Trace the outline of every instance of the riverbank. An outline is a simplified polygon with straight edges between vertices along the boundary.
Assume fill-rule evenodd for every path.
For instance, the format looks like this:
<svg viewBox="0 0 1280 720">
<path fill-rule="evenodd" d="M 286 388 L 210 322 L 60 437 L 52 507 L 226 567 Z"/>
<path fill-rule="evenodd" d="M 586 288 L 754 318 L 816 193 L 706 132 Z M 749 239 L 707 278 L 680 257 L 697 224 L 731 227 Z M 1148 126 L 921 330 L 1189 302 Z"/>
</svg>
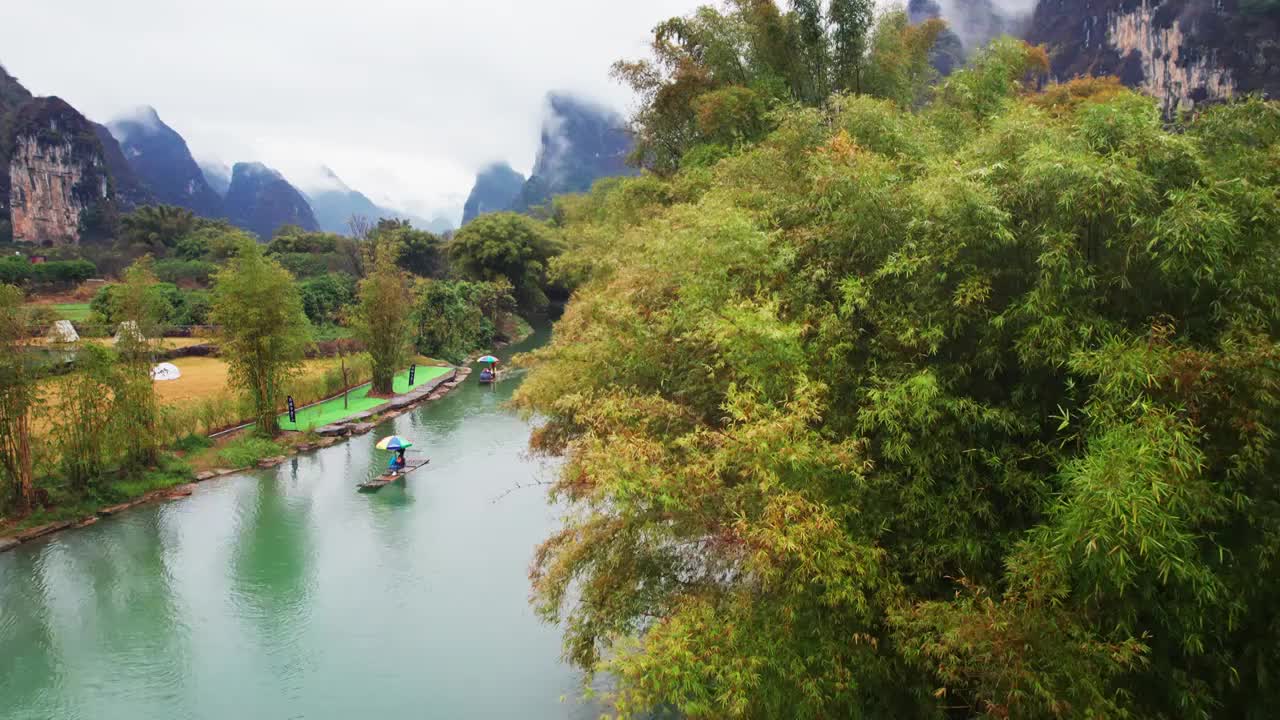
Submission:
<svg viewBox="0 0 1280 720">
<path fill-rule="evenodd" d="M 194 485 L 256 468 L 270 468 L 287 461 L 290 457 L 332 446 L 347 438 L 366 434 L 380 423 L 400 416 L 421 404 L 439 399 L 462 383 L 472 373 L 469 367 L 456 367 L 452 372 L 434 377 L 382 402 L 375 407 L 355 412 L 311 431 L 286 430 L 275 442 L 280 453 L 254 459 L 247 464 L 221 468 L 215 460 L 226 457 L 225 446 L 211 445 L 192 454 L 166 458 L 167 462 L 132 483 L 117 483 L 116 487 L 129 486 L 139 490 L 131 498 L 105 505 L 89 502 L 33 514 L 0 530 L 0 552 L 63 530 L 86 527 L 99 520 L 137 506 L 180 499 L 192 495 Z M 225 438 L 231 443 L 249 431 L 247 427 Z"/>
</svg>

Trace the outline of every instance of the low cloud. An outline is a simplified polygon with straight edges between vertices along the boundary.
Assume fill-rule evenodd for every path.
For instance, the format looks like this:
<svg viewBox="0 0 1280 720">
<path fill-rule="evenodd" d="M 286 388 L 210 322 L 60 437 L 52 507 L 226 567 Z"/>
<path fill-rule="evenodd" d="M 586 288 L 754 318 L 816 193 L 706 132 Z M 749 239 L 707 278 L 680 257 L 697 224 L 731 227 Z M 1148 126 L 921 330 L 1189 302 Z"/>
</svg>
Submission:
<svg viewBox="0 0 1280 720">
<path fill-rule="evenodd" d="M 108 120 L 141 105 L 154 105 L 166 123 L 182 134 L 199 161 L 260 161 L 301 183 L 326 164 L 347 184 L 378 202 L 429 217 L 442 210 L 457 215 L 478 169 L 499 158 L 527 173 L 533 165 L 548 90 L 565 89 L 622 111 L 630 105 L 631 95 L 608 76 L 612 61 L 644 54 L 652 27 L 665 18 L 693 11 L 698 0 L 651 0 L 642 4 L 618 0 L 494 0 L 489 2 L 369 0 L 356 4 L 307 0 L 224 0 L 218 3 L 176 3 L 163 0 L 8 2 L 0 28 L 0 61 L 35 94 L 61 96 L 96 121 Z M 56 28 L 57 43 L 51 43 L 48 28 Z"/>
</svg>

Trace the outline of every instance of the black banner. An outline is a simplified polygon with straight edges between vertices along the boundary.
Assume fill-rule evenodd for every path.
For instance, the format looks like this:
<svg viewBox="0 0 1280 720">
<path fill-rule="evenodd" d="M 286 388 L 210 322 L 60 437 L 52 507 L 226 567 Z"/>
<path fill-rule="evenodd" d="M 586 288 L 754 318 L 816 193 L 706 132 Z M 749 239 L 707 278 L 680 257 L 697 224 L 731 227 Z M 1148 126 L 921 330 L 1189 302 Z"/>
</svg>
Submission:
<svg viewBox="0 0 1280 720">
<path fill-rule="evenodd" d="M 408 383 L 410 388 L 413 388 L 416 369 L 416 364 L 411 364 L 409 371 L 409 378 Z"/>
<path fill-rule="evenodd" d="M 287 405 L 289 418 L 290 422 L 296 424 L 296 413 L 294 400 L 291 395 L 287 397 Z"/>
</svg>

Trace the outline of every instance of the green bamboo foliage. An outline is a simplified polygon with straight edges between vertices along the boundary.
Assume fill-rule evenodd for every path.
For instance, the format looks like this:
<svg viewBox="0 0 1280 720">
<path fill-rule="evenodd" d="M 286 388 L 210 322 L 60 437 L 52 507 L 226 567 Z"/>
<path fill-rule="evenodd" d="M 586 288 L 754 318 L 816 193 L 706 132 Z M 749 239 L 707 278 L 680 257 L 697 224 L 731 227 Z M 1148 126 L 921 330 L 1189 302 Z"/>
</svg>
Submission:
<svg viewBox="0 0 1280 720">
<path fill-rule="evenodd" d="M 291 274 L 275 261 L 267 257 L 256 242 L 247 239 L 238 246 L 238 253 L 215 277 L 210 320 L 221 328 L 219 342 L 222 356 L 229 363 L 229 380 L 252 405 L 257 433 L 268 436 L 279 434 L 278 414 L 285 401 L 285 386 L 301 366 L 310 335 L 297 284 Z"/>
<path fill-rule="evenodd" d="M 59 402 L 52 410 L 53 435 L 57 443 L 60 461 L 60 474 L 70 486 L 80 492 L 94 490 L 117 464 L 119 435 L 112 428 L 116 421 L 114 392 L 121 386 L 121 370 L 116 364 L 117 358 L 111 351 L 93 344 L 85 344 L 77 353 L 75 370 L 58 381 L 57 395 Z"/>
<path fill-rule="evenodd" d="M 34 477 L 32 457 L 31 426 L 32 417 L 41 405 L 41 400 L 26 358 L 29 331 L 22 310 L 23 294 L 19 288 L 0 283 L 0 467 L 5 483 L 0 499 L 0 508 L 11 509 L 20 516 L 31 510 L 34 498 Z"/>
<path fill-rule="evenodd" d="M 807 104 L 816 104 L 824 101 L 829 96 L 830 80 L 830 46 L 822 4 L 819 0 L 791 0 L 790 5 L 798 48 L 798 56 L 803 72 L 796 84 L 795 93 L 800 100 Z"/>
<path fill-rule="evenodd" d="M 1176 127 L 1165 126 L 1154 100 L 1093 78 L 1033 93 L 1025 80 L 1044 66 L 1041 51 L 1003 39 L 943 83 L 930 103 L 913 112 L 890 100 L 845 96 L 824 109 L 789 109 L 764 141 L 710 166 L 689 165 L 670 177 L 623 179 L 561 204 L 566 251 L 551 271 L 579 284 L 550 346 L 538 352 L 516 403 L 545 418 L 533 446 L 566 457 L 553 495 L 571 509 L 533 563 L 534 603 L 546 619 L 564 623 L 567 656 L 588 671 L 608 671 L 618 680 L 611 699 L 624 717 L 670 706 L 689 717 L 1266 718 L 1279 701 L 1280 631 L 1273 608 L 1280 593 L 1280 442 L 1280 104 L 1253 99 L 1212 107 Z"/>
<path fill-rule="evenodd" d="M 376 242 L 372 259 L 366 263 L 371 270 L 360 283 L 358 292 L 359 300 L 353 314 L 353 327 L 371 357 L 372 363 L 372 392 L 384 395 L 392 395 L 394 375 L 408 364 L 411 348 L 413 317 L 412 292 L 408 275 L 396 265 L 400 248 L 395 242 L 381 240 Z"/>
<path fill-rule="evenodd" d="M 162 335 L 161 320 L 168 315 L 170 309 L 162 296 L 153 290 L 158 284 L 150 256 L 144 256 L 123 272 L 123 281 L 115 292 L 115 316 L 123 321 L 117 336 L 116 348 L 119 359 L 112 390 L 113 420 L 110 425 L 122 450 L 124 467 L 135 470 L 156 464 L 163 440 L 160 424 L 160 410 L 151 373 L 159 348 L 159 339 Z"/>
</svg>

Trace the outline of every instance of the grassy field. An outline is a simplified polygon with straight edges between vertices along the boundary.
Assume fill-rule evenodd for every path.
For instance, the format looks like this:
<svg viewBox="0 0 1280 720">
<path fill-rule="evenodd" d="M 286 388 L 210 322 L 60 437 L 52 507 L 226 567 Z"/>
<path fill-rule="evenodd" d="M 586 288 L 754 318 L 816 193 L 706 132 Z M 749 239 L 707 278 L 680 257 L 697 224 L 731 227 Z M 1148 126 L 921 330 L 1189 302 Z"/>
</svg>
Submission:
<svg viewBox="0 0 1280 720">
<path fill-rule="evenodd" d="M 169 404 L 177 404 L 207 399 L 227 392 L 228 364 L 217 357 L 192 357 L 175 359 L 170 362 L 179 368 L 181 376 L 175 380 L 155 383 L 155 389 L 162 403 Z M 337 367 L 339 363 L 336 358 L 326 358 L 305 361 L 301 375 L 303 379 L 320 377 L 329 369 Z"/>
<path fill-rule="evenodd" d="M 58 303 L 53 306 L 62 318 L 74 322 L 82 322 L 88 320 L 91 313 L 90 303 Z"/>
</svg>

